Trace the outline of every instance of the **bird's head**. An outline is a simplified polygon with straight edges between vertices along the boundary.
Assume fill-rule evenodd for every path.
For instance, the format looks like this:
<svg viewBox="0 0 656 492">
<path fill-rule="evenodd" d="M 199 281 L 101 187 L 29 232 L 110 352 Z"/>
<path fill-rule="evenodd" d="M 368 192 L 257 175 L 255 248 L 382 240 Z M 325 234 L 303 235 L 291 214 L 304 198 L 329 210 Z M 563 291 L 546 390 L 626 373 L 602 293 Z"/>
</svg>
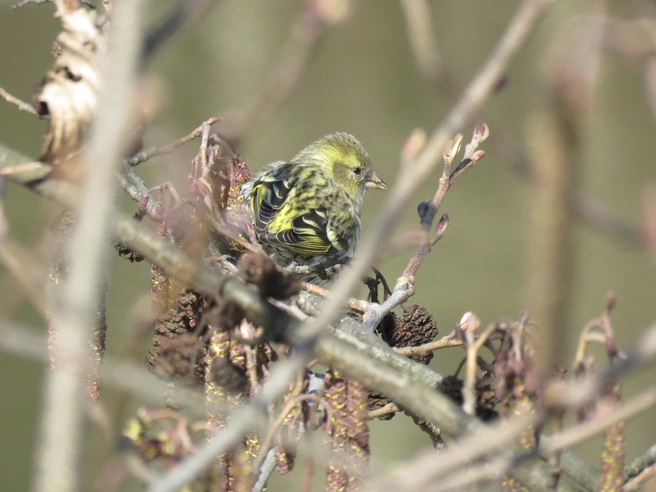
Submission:
<svg viewBox="0 0 656 492">
<path fill-rule="evenodd" d="M 386 183 L 376 175 L 372 168 L 370 159 L 366 151 L 359 141 L 350 134 L 339 132 L 322 137 L 305 148 L 292 161 L 296 163 L 309 163 L 320 166 L 335 179 L 335 180 L 349 195 L 361 197 L 366 188 L 387 189 Z"/>
</svg>

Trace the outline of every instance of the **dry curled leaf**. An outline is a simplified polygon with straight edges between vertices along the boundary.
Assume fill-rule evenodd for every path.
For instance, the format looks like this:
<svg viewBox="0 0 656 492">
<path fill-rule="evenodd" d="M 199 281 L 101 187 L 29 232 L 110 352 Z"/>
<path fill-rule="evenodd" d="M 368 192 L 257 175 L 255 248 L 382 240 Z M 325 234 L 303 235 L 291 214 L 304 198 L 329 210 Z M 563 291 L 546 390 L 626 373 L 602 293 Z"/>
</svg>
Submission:
<svg viewBox="0 0 656 492">
<path fill-rule="evenodd" d="M 96 111 L 99 91 L 101 87 L 101 67 L 103 57 L 107 50 L 107 42 L 102 30 L 103 20 L 92 10 L 81 8 L 60 15 L 63 29 L 56 39 L 54 51 L 56 59 L 52 67 L 48 72 L 34 97 L 34 106 L 41 117 L 49 117 L 49 126 L 45 139 L 40 159 L 46 162 L 59 165 L 58 170 L 74 180 L 77 174 L 72 166 L 65 166 L 79 150 L 85 135 Z"/>
</svg>

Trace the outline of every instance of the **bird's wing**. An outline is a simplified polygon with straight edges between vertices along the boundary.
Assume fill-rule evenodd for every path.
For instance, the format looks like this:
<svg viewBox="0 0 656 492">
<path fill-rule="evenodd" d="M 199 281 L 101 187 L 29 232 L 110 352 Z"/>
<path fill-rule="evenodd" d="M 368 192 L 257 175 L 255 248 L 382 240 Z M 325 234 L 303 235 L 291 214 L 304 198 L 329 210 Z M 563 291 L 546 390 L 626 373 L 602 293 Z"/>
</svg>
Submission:
<svg viewBox="0 0 656 492">
<path fill-rule="evenodd" d="M 298 197 L 298 201 L 293 199 L 297 192 L 294 181 L 289 179 L 289 167 L 294 164 L 284 164 L 273 172 L 263 175 L 254 182 L 251 197 L 251 206 L 254 216 L 254 228 L 260 241 L 304 255 L 325 255 L 338 251 L 345 250 L 348 246 L 348 242 L 337 236 L 330 226 L 326 208 L 319 205 L 317 197 Z"/>
</svg>

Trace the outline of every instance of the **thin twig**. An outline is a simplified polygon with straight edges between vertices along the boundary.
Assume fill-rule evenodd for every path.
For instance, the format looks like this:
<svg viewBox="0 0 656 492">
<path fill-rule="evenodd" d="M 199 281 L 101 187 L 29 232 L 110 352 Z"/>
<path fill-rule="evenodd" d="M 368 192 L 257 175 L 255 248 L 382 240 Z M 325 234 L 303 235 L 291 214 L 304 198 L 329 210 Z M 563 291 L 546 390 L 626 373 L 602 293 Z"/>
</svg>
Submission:
<svg viewBox="0 0 656 492">
<path fill-rule="evenodd" d="M 138 153 L 127 159 L 126 158 L 125 164 L 132 167 L 136 166 L 148 160 L 153 157 L 161 155 L 170 154 L 183 145 L 195 139 L 200 137 L 206 125 L 211 126 L 222 119 L 219 117 L 212 117 L 207 120 L 189 134 L 179 139 L 172 143 L 162 147 L 154 147 Z"/>
<path fill-rule="evenodd" d="M 610 381 L 615 381 L 627 373 L 634 367 L 640 364 L 646 364 L 653 363 L 656 359 L 656 322 L 644 331 L 626 352 L 624 358 L 617 360 L 604 370 L 588 375 L 585 379 L 573 381 L 568 383 L 554 382 L 545 389 L 545 401 L 550 406 L 575 408 L 587 402 Z"/>
<path fill-rule="evenodd" d="M 645 453 L 634 460 L 628 465 L 625 468 L 625 476 L 630 479 L 631 478 L 637 476 L 640 472 L 646 468 L 656 464 L 656 444 L 648 449 Z"/>
<path fill-rule="evenodd" d="M 631 479 L 626 482 L 622 488 L 622 492 L 631 492 L 638 491 L 648 480 L 653 479 L 656 475 L 656 464 L 644 469 L 637 475 Z"/>
<path fill-rule="evenodd" d="M 8 271 L 11 272 L 19 288 L 23 290 L 29 300 L 42 316 L 46 317 L 47 304 L 43 287 L 46 274 L 46 265 L 39 265 L 38 259 L 27 253 L 24 247 L 14 243 L 10 238 L 0 238 L 0 260 Z"/>
<path fill-rule="evenodd" d="M 471 82 L 460 99 L 449 113 L 442 125 L 437 128 L 426 145 L 416 158 L 408 160 L 403 167 L 403 171 L 381 213 L 380 218 L 367 237 L 363 240 L 350 270 L 336 281 L 334 291 L 341 293 L 332 300 L 331 307 L 324 316 L 318 319 L 311 329 L 317 331 L 329 320 L 344 302 L 357 283 L 367 265 L 372 261 L 384 240 L 390 233 L 408 200 L 413 196 L 417 186 L 425 180 L 436 165 L 439 157 L 447 145 L 447 141 L 483 104 L 492 93 L 508 67 L 536 26 L 539 19 L 555 1 L 551 0 L 524 0 L 489 58 Z M 409 285 L 412 271 L 404 283 Z M 432 218 L 427 217 L 432 225 Z"/>
<path fill-rule="evenodd" d="M 271 423 L 264 439 L 262 440 L 260 450 L 255 460 L 252 468 L 257 471 L 265 459 L 271 447 L 276 434 L 279 428 L 283 423 L 286 418 L 296 405 L 301 404 L 304 400 L 298 398 L 303 389 L 304 383 L 303 379 L 299 377 L 295 386 L 290 394 L 290 399 L 280 412 L 276 420 Z"/>
<path fill-rule="evenodd" d="M 533 415 L 502 422 L 489 426 L 480 432 L 469 436 L 450 446 L 446 451 L 440 452 L 438 461 L 434 449 L 427 450 L 405 464 L 398 466 L 393 470 L 378 477 L 372 484 L 371 489 L 376 490 L 420 490 L 428 484 L 442 477 L 449 476 L 462 470 L 462 465 L 492 453 L 496 453 L 499 457 L 508 455 L 504 448 L 508 448 L 515 438 L 537 421 L 537 416 Z"/>
<path fill-rule="evenodd" d="M 435 83 L 443 81 L 443 73 L 441 69 L 441 62 L 436 40 L 434 36 L 432 25 L 431 10 L 427 0 L 402 0 L 401 5 L 403 8 L 406 20 L 408 39 L 418 66 L 423 75 L 429 80 Z"/>
<path fill-rule="evenodd" d="M 19 110 L 28 112 L 38 117 L 38 115 L 34 107 L 30 104 L 21 100 L 10 94 L 4 89 L 0 87 L 0 96 L 8 102 L 17 106 Z"/>
<path fill-rule="evenodd" d="M 257 374 L 256 359 L 257 359 L 254 347 L 247 344 L 244 348 L 246 359 L 246 363 L 247 373 L 249 381 L 251 394 L 256 394 L 260 386 Z"/>
<path fill-rule="evenodd" d="M 331 422 L 332 412 L 332 408 L 318 396 L 311 394 L 294 395 L 281 411 L 275 422 L 271 425 L 263 442 L 258 456 L 253 464 L 253 469 L 257 470 L 260 468 L 273 443 L 276 434 L 289 414 L 295 406 L 299 405 L 308 400 L 313 401 L 318 406 L 323 406 L 328 416 L 327 422 Z"/>
<path fill-rule="evenodd" d="M 576 425 L 571 428 L 551 437 L 547 444 L 541 445 L 541 450 L 545 453 L 552 453 L 571 446 L 596 435 L 602 430 L 611 425 L 634 416 L 656 405 L 656 387 L 652 387 L 642 392 L 638 395 L 611 409 L 606 410 L 603 414 Z"/>
<path fill-rule="evenodd" d="M 463 410 L 470 415 L 475 415 L 476 405 L 476 376 L 478 353 L 490 336 L 497 328 L 495 324 L 489 325 L 483 333 L 475 339 L 470 339 L 474 334 L 477 329 L 480 322 L 475 316 L 470 314 L 464 324 L 468 325 L 472 322 L 476 326 L 471 330 L 466 327 L 462 328 L 467 340 L 466 351 L 466 373 L 465 380 L 462 391 L 463 397 Z"/>
<path fill-rule="evenodd" d="M 481 431 L 483 424 L 465 414 L 447 398 L 433 390 L 442 378 L 428 368 L 396 353 L 377 337 L 350 317 L 342 316 L 337 324 L 340 329 L 329 329 L 329 335 L 318 340 L 316 350 L 322 361 L 350 375 L 375 390 L 384 393 L 407 409 L 443 428 L 445 432 L 455 435 Z M 251 320 L 274 332 L 280 331 L 289 337 L 291 345 L 298 341 L 297 330 L 287 313 L 269 308 L 257 294 L 234 277 L 226 278 L 218 271 L 200 266 L 181 251 L 132 220 L 119 215 L 115 220 L 115 237 L 162 267 L 165 273 L 211 297 L 220 292 L 228 300 L 237 302 Z M 48 166 L 43 166 L 12 175 L 7 178 L 25 186 L 35 192 L 69 206 L 75 203 L 77 195 L 74 187 L 67 183 L 43 179 L 49 172 Z M 237 428 L 231 430 L 202 455 L 202 463 L 195 462 L 193 472 L 186 470 L 185 477 L 190 476 L 213 459 L 214 453 L 228 449 L 240 439 L 243 433 L 258 425 L 258 420 L 249 418 L 260 414 L 254 408 L 245 413 L 237 412 Z M 578 483 L 587 483 L 596 472 L 589 470 L 589 465 L 570 452 L 563 460 L 564 471 Z M 530 460 L 522 464 L 521 476 L 529 472 L 535 479 L 524 479 L 529 484 L 543 476 L 549 477 L 548 467 Z M 0 144 L 0 167 L 19 164 L 30 160 Z M 326 300 L 306 295 L 301 297 L 306 304 L 306 310 L 323 311 Z M 257 400 L 255 406 L 259 408 L 262 400 Z"/>
<path fill-rule="evenodd" d="M 453 335 L 448 335 L 439 340 L 427 343 L 419 346 L 397 347 L 393 348 L 394 351 L 404 356 L 409 357 L 421 355 L 425 355 L 439 349 L 445 348 L 462 346 L 463 342 L 454 338 Z"/>
<path fill-rule="evenodd" d="M 100 98 L 98 116 L 84 156 L 88 171 L 87 183 L 83 188 L 75 225 L 68 244 L 66 259 L 70 266 L 70 273 L 61 289 L 59 298 L 52 311 L 52 320 L 58 334 L 54 348 L 59 360 L 55 371 L 47 373 L 38 451 L 37 456 L 36 491 L 65 491 L 79 489 L 79 474 L 83 431 L 83 405 L 86 371 L 88 365 L 87 344 L 90 328 L 94 326 L 95 312 L 102 290 L 105 263 L 109 250 L 106 238 L 116 204 L 115 195 L 118 187 L 112 185 L 130 125 L 130 103 L 136 79 L 137 61 L 140 44 L 140 19 L 144 1 L 122 2 L 114 9 L 105 86 Z"/>
<path fill-rule="evenodd" d="M 269 478 L 275 470 L 277 466 L 276 454 L 276 450 L 274 448 L 270 448 L 262 464 L 259 468 L 259 473 L 258 478 L 255 484 L 253 485 L 252 492 L 262 492 L 265 488 Z"/>
<path fill-rule="evenodd" d="M 191 20 L 197 19 L 206 11 L 217 2 L 214 0 L 180 0 L 175 8 L 162 24 L 150 31 L 145 37 L 142 56 L 142 64 L 147 64 L 161 47 L 182 27 Z"/>
<path fill-rule="evenodd" d="M 237 143 L 253 132 L 265 121 L 271 117 L 274 113 L 293 92 L 299 82 L 314 49 L 322 35 L 330 25 L 330 21 L 322 16 L 321 11 L 310 2 L 304 2 L 290 30 L 289 36 L 282 49 L 279 58 L 269 79 L 251 106 L 244 115 L 231 125 L 222 135 L 227 140 L 233 144 Z"/>
<path fill-rule="evenodd" d="M 160 403 L 167 383 L 162 381 L 146 371 L 144 367 L 129 360 L 117 359 L 108 355 L 104 359 L 104 363 L 100 370 L 100 376 L 103 382 L 111 386 L 138 396 L 153 404 Z M 46 338 L 35 328 L 17 324 L 4 320 L 0 320 L 0 350 L 25 358 L 47 364 L 48 358 Z M 192 389 L 181 389 L 180 398 L 189 404 L 186 410 L 191 416 L 199 418 L 204 417 L 204 397 L 200 392 Z"/>
<path fill-rule="evenodd" d="M 388 403 L 382 407 L 375 410 L 372 410 L 368 412 L 367 418 L 370 420 L 393 413 L 399 412 L 400 408 L 394 403 Z"/>
<path fill-rule="evenodd" d="M 311 294 L 327 299 L 331 295 L 330 291 L 319 286 L 305 282 L 303 282 L 302 285 L 303 290 Z M 369 305 L 366 301 L 353 298 L 349 298 L 346 304 L 347 308 L 353 311 L 361 313 L 365 313 Z"/>
</svg>

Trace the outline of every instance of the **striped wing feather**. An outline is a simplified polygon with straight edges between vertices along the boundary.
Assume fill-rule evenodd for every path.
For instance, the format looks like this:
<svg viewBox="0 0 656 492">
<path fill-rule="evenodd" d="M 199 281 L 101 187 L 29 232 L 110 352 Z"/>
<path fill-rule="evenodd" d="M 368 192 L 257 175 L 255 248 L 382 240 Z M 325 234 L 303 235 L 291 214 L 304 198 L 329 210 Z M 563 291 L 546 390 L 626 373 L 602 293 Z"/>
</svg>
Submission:
<svg viewBox="0 0 656 492">
<path fill-rule="evenodd" d="M 254 183 L 251 199 L 251 204 L 254 214 L 254 225 L 259 241 L 304 255 L 327 255 L 346 248 L 337 237 L 332 239 L 326 209 L 321 207 L 305 210 L 290 205 L 287 201 L 292 193 L 294 185 L 286 180 L 286 165 L 283 165 L 272 174 L 264 175 Z M 270 226 L 276 221 L 275 233 L 271 231 Z"/>
</svg>

